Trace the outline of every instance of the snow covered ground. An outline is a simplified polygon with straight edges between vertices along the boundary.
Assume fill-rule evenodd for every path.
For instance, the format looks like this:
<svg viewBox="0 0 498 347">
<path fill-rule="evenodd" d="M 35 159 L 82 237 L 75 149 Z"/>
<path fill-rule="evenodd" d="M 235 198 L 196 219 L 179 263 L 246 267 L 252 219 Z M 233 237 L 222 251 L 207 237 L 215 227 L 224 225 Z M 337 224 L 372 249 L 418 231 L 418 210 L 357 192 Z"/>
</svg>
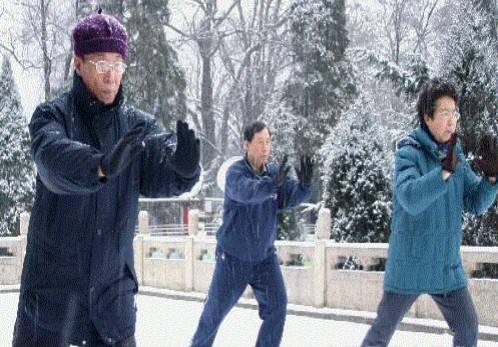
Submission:
<svg viewBox="0 0 498 347">
<path fill-rule="evenodd" d="M 143 295 L 137 295 L 137 302 L 138 308 L 137 339 L 139 347 L 185 347 L 193 334 L 202 309 L 202 302 L 179 300 Z M 368 329 L 368 325 L 298 316 L 288 315 L 281 347 L 340 347 L 359 346 L 363 337 Z M 235 307 L 226 318 L 219 331 L 214 346 L 219 347 L 249 347 L 254 345 L 259 327 L 260 321 L 256 310 Z M 443 335 L 398 331 L 394 335 L 390 346 L 409 347 L 428 347 L 451 346 L 452 337 L 448 334 Z M 0 347 L 10 346 L 17 305 L 18 293 L 1 293 L 0 298 Z M 489 341 L 480 341 L 478 347 L 497 347 L 498 343 Z"/>
</svg>

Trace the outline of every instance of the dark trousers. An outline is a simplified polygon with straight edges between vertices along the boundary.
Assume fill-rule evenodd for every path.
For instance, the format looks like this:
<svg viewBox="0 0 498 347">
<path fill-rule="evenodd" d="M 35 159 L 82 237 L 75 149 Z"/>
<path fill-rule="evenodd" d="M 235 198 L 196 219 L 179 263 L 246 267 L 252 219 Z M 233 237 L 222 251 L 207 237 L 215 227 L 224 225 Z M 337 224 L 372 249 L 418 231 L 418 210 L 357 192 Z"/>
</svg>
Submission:
<svg viewBox="0 0 498 347">
<path fill-rule="evenodd" d="M 108 347 L 109 345 L 105 343 L 100 338 L 95 328 L 92 329 L 92 333 L 88 340 L 76 342 L 70 340 L 68 332 L 55 332 L 42 328 L 25 315 L 21 307 L 18 313 L 14 329 L 14 333 L 12 347 L 69 347 L 70 344 L 79 346 L 92 347 Z M 136 341 L 134 335 L 113 345 L 115 347 L 136 347 Z"/>
<path fill-rule="evenodd" d="M 469 292 L 467 288 L 464 288 L 443 294 L 431 294 L 432 299 L 435 301 L 448 324 L 450 328 L 454 333 L 453 344 L 454 347 L 473 347 L 477 346 L 478 331 L 478 318 Z M 376 347 L 387 346 L 398 324 L 417 298 L 419 294 L 408 295 L 385 292 L 379 305 L 376 318 L 368 332 L 361 346 L 364 347 Z"/>
<path fill-rule="evenodd" d="M 215 270 L 198 326 L 192 341 L 192 347 L 203 347 L 212 346 L 219 327 L 222 321 L 241 296 L 248 284 L 252 287 L 256 299 L 259 305 L 259 315 L 263 322 L 260 328 L 256 344 L 257 347 L 268 347 L 279 346 L 282 337 L 286 314 L 287 298 L 283 278 L 277 256 L 274 254 L 260 263 L 250 263 L 242 261 L 218 249 L 216 256 Z"/>
</svg>

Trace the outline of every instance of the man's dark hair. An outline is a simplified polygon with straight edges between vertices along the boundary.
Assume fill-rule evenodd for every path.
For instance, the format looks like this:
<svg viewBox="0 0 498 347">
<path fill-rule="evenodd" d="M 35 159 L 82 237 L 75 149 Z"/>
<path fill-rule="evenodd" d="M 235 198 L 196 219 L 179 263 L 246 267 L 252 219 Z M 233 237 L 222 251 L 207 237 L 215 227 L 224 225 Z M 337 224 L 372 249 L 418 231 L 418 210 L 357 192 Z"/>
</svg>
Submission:
<svg viewBox="0 0 498 347">
<path fill-rule="evenodd" d="M 251 142 L 255 134 L 261 131 L 266 128 L 271 136 L 271 133 L 264 122 L 259 121 L 255 121 L 245 127 L 244 132 L 244 140 L 250 142 Z"/>
<path fill-rule="evenodd" d="M 426 82 L 422 88 L 419 94 L 418 100 L 416 106 L 419 121 L 422 126 L 425 125 L 424 116 L 426 114 L 431 118 L 433 118 L 437 99 L 444 96 L 448 96 L 454 100 L 457 105 L 458 101 L 458 93 L 456 87 L 451 83 L 447 81 L 443 81 L 442 79 L 435 78 Z"/>
</svg>

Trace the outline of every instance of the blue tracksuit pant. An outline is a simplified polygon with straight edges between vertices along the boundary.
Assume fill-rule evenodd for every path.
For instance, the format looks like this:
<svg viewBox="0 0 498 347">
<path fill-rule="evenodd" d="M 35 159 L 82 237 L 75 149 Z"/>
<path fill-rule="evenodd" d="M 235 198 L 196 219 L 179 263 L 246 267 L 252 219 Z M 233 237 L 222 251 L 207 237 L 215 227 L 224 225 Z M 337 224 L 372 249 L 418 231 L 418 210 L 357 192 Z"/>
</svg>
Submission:
<svg viewBox="0 0 498 347">
<path fill-rule="evenodd" d="M 442 314 L 446 320 L 450 328 L 454 332 L 453 347 L 473 347 L 477 346 L 478 331 L 478 317 L 467 287 L 443 294 L 431 294 L 431 296 L 438 306 Z M 410 295 L 385 292 L 379 305 L 376 318 L 368 332 L 361 346 L 362 347 L 382 347 L 387 346 L 398 324 L 417 298 L 418 294 Z"/>
<path fill-rule="evenodd" d="M 263 322 L 260 328 L 256 344 L 257 347 L 270 347 L 279 346 L 282 336 L 286 314 L 287 298 L 283 278 L 277 256 L 273 254 L 261 262 L 253 263 L 242 261 L 218 248 L 216 254 L 216 262 L 214 274 L 196 332 L 192 341 L 192 347 L 203 347 L 212 346 L 218 329 L 222 321 L 241 296 L 248 284 L 252 287 L 256 299 L 259 305 L 259 315 Z"/>
</svg>

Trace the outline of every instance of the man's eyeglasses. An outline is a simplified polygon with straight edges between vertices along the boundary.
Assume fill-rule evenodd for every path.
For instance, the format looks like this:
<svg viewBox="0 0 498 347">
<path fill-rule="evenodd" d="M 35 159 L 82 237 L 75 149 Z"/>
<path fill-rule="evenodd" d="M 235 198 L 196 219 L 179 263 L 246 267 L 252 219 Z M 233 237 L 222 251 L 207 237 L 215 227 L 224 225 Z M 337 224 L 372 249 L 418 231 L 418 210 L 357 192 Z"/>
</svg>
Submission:
<svg viewBox="0 0 498 347">
<path fill-rule="evenodd" d="M 112 63 L 105 61 L 96 61 L 88 60 L 89 62 L 93 64 L 96 68 L 97 73 L 102 74 L 108 73 L 112 71 L 113 69 L 116 73 L 120 74 L 123 74 L 126 68 L 126 64 L 122 62 L 118 62 Z"/>
<path fill-rule="evenodd" d="M 452 111 L 447 110 L 439 112 L 438 111 L 438 115 L 442 117 L 446 120 L 448 120 L 452 118 L 458 121 L 460 118 L 460 113 L 456 110 Z"/>
</svg>

